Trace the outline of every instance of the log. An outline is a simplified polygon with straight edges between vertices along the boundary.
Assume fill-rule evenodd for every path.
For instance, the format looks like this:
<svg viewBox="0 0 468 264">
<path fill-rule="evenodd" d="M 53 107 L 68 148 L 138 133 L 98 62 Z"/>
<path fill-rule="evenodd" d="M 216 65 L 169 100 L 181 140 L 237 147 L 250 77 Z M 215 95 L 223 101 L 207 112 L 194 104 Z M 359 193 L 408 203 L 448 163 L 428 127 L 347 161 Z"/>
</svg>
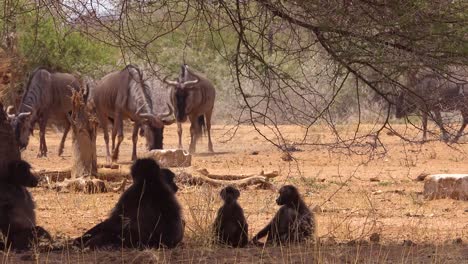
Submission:
<svg viewBox="0 0 468 264">
<path fill-rule="evenodd" d="M 245 178 L 237 180 L 224 180 L 214 179 L 206 176 L 200 173 L 196 173 L 192 174 L 186 172 L 182 172 L 177 177 L 182 183 L 190 185 L 199 185 L 208 184 L 214 187 L 218 187 L 230 185 L 234 186 L 238 188 L 244 188 L 248 186 L 255 185 L 259 184 L 261 188 L 270 189 L 274 189 L 273 184 L 269 182 L 267 177 L 263 176 L 252 176 Z"/>
<path fill-rule="evenodd" d="M 75 192 L 82 192 L 87 194 L 102 193 L 107 192 L 109 189 L 104 181 L 98 179 L 86 177 L 82 177 L 74 179 L 66 179 L 62 182 L 55 183 L 51 188 L 60 192 L 66 191 L 66 192 L 70 191 Z"/>
<path fill-rule="evenodd" d="M 39 181 L 54 182 L 60 182 L 71 178 L 71 169 L 65 169 L 61 170 L 45 170 L 33 171 L 33 174 L 38 177 Z M 122 181 L 122 179 L 131 179 L 129 169 L 116 170 L 104 168 L 100 168 L 94 177 L 98 179 L 111 182 L 115 182 Z"/>
<path fill-rule="evenodd" d="M 155 160 L 163 167 L 187 167 L 191 166 L 191 158 L 192 158 L 191 154 L 183 150 L 179 149 L 167 149 L 161 150 L 152 150 L 142 155 L 142 157 L 147 158 L 151 158 Z"/>
<path fill-rule="evenodd" d="M 205 169 L 198 169 L 197 172 L 212 179 L 221 180 L 240 180 L 256 176 L 261 176 L 265 177 L 269 179 L 277 177 L 279 175 L 278 171 L 276 171 L 266 172 L 262 171 L 258 174 L 250 174 L 230 175 L 225 175 L 211 174 Z"/>
<path fill-rule="evenodd" d="M 424 181 L 424 190 L 423 194 L 425 198 L 430 200 L 435 199 L 449 198 L 459 200 L 468 200 L 468 174 L 433 174 L 426 177 Z"/>
</svg>

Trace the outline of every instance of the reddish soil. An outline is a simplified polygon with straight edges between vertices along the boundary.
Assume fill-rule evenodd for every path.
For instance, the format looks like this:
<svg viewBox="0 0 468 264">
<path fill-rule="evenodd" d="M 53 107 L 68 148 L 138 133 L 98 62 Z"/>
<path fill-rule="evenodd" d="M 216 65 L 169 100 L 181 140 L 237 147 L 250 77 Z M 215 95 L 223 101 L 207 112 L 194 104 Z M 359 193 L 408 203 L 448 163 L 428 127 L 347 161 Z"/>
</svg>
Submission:
<svg viewBox="0 0 468 264">
<path fill-rule="evenodd" d="M 291 247 L 267 248 L 226 249 L 209 244 L 209 227 L 220 204 L 219 189 L 206 186 L 198 187 L 182 186 L 177 195 L 182 205 L 187 223 L 183 245 L 174 250 L 118 251 L 81 252 L 71 249 L 51 252 L 11 254 L 0 255 L 3 262 L 35 261 L 55 263 L 72 262 L 193 263 L 260 263 L 369 262 L 468 263 L 468 205 L 467 201 L 445 200 L 425 201 L 422 196 L 423 184 L 413 180 L 421 173 L 468 173 L 467 145 L 461 144 L 455 147 L 439 142 L 420 144 L 406 144 L 396 136 L 384 135 L 382 140 L 387 150 L 387 154 L 369 159 L 370 155 L 361 156 L 347 153 L 337 153 L 325 147 L 313 146 L 297 146 L 301 151 L 291 152 L 295 160 L 287 163 L 281 159 L 281 152 L 265 140 L 250 126 L 241 126 L 234 137 L 226 143 L 228 127 L 214 125 L 213 132 L 215 154 L 207 153 L 206 140 L 198 144 L 199 153 L 193 157 L 192 165 L 219 174 L 257 173 L 261 171 L 279 170 L 280 176 L 272 181 L 278 187 L 286 183 L 298 186 L 306 202 L 312 208 L 318 205 L 318 235 L 323 243 L 318 245 L 309 244 Z M 119 197 L 117 193 L 94 194 L 60 193 L 42 187 L 31 190 L 37 205 L 38 224 L 49 230 L 52 235 L 59 239 L 76 237 L 105 218 Z M 270 219 L 277 209 L 275 192 L 251 187 L 241 191 L 240 203 L 244 208 L 252 236 Z M 30 162 L 35 169 L 61 169 L 69 167 L 71 162 L 70 139 L 68 139 L 63 157 L 56 156 L 60 135 L 51 130 L 47 134 L 49 158 L 35 158 L 39 148 L 37 131 L 31 139 L 27 150 L 23 151 L 23 158 Z M 131 152 L 131 129 L 127 128 L 121 150 L 120 164 L 129 164 Z M 176 126 L 170 126 L 165 131 L 165 148 L 175 148 L 177 144 Z M 282 130 L 291 142 L 299 141 L 303 131 L 296 126 L 282 126 Z M 105 148 L 101 133 L 98 137 L 98 157 L 100 164 L 105 162 Z M 309 136 L 324 140 L 331 137 L 318 127 L 311 130 Z M 372 233 L 379 233 L 381 238 L 379 244 L 369 244 L 369 238 Z M 189 146 L 188 125 L 184 125 L 184 148 Z M 138 152 L 144 152 L 144 139 L 140 138 Z M 404 240 L 412 240 L 413 246 L 403 245 Z M 455 239 L 461 239 L 461 243 L 455 243 Z"/>
</svg>

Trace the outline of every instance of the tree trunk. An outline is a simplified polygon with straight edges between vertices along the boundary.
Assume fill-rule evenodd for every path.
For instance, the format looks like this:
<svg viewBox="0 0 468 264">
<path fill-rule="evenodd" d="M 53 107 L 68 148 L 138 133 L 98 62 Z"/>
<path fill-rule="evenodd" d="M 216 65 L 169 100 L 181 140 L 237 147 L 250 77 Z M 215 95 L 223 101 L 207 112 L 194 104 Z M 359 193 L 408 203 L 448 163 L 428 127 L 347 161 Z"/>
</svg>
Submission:
<svg viewBox="0 0 468 264">
<path fill-rule="evenodd" d="M 96 138 L 97 122 L 95 117 L 93 116 L 83 100 L 83 96 L 82 91 L 78 93 L 74 93 L 72 97 L 73 106 L 71 118 L 72 136 L 72 146 L 73 150 L 72 155 L 73 159 L 73 163 L 71 171 L 71 178 L 74 179 L 82 177 L 89 177 L 97 174 Z"/>
</svg>

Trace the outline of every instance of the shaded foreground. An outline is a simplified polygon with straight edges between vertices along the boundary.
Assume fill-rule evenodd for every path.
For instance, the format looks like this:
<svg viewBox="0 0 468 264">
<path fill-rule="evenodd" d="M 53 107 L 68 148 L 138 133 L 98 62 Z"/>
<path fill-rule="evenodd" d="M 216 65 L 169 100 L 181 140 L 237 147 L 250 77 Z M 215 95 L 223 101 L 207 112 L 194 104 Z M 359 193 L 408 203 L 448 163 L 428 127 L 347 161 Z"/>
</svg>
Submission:
<svg viewBox="0 0 468 264">
<path fill-rule="evenodd" d="M 242 249 L 220 248 L 193 248 L 182 246 L 172 250 L 145 250 L 141 251 L 125 249 L 121 251 L 107 251 L 81 252 L 70 250 L 40 253 L 36 255 L 32 253 L 24 253 L 2 256 L 2 263 L 14 263 L 26 261 L 45 263 L 164 263 L 465 263 L 468 259 L 468 252 L 466 246 L 456 245 L 443 245 L 439 246 L 429 245 L 418 245 L 412 246 L 367 244 L 365 245 L 322 245 L 315 249 L 313 245 L 302 246 L 257 248 L 251 247 Z"/>
</svg>

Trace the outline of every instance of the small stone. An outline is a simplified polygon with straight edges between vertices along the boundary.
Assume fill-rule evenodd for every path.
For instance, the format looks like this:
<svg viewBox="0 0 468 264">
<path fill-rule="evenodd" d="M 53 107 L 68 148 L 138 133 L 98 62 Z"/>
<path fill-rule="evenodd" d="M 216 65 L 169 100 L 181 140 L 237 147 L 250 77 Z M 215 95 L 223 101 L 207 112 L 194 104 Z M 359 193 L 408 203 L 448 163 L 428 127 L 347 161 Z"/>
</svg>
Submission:
<svg viewBox="0 0 468 264">
<path fill-rule="evenodd" d="M 383 191 L 382 190 L 378 190 L 371 193 L 374 195 L 379 195 L 383 193 Z"/>
<path fill-rule="evenodd" d="M 313 207 L 312 211 L 316 213 L 322 213 L 323 212 L 322 208 L 318 205 L 317 205 Z"/>
<path fill-rule="evenodd" d="M 380 234 L 378 233 L 373 233 L 372 235 L 371 233 L 370 240 L 371 242 L 375 243 L 379 243 L 380 241 Z"/>
<path fill-rule="evenodd" d="M 380 182 L 380 181 L 377 177 L 373 177 L 369 179 L 371 180 L 369 181 L 374 182 Z"/>
<path fill-rule="evenodd" d="M 283 161 L 287 161 L 288 162 L 293 160 L 293 159 L 291 154 L 287 152 L 283 152 L 282 156 L 281 154 L 281 158 Z"/>
<path fill-rule="evenodd" d="M 249 154 L 252 155 L 257 155 L 260 153 L 257 151 L 253 151 Z"/>
</svg>

